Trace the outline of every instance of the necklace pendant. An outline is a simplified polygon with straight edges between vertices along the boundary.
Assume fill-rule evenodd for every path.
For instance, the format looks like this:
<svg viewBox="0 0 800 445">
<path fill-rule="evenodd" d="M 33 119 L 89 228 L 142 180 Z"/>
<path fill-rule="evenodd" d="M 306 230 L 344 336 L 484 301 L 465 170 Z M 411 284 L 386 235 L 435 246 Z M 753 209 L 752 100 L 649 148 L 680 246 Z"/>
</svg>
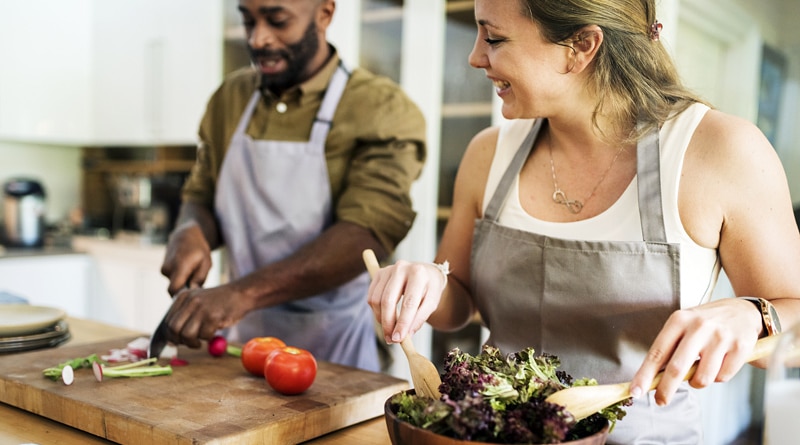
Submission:
<svg viewBox="0 0 800 445">
<path fill-rule="evenodd" d="M 557 203 L 565 206 L 571 213 L 576 214 L 581 211 L 583 207 L 583 203 L 578 200 L 571 200 L 567 198 L 565 193 L 561 189 L 556 189 L 552 196 L 553 201 Z"/>
</svg>

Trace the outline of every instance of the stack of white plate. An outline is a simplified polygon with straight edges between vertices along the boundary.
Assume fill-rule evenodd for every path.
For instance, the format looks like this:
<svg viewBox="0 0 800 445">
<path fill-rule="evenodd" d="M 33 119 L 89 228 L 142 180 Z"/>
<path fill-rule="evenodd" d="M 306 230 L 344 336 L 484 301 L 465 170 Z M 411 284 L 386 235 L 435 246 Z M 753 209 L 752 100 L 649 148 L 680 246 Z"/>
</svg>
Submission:
<svg viewBox="0 0 800 445">
<path fill-rule="evenodd" d="M 65 319 L 66 314 L 63 310 L 51 307 L 22 304 L 0 304 L 0 353 L 10 353 L 57 346 L 69 340 L 70 336 L 68 325 Z"/>
</svg>

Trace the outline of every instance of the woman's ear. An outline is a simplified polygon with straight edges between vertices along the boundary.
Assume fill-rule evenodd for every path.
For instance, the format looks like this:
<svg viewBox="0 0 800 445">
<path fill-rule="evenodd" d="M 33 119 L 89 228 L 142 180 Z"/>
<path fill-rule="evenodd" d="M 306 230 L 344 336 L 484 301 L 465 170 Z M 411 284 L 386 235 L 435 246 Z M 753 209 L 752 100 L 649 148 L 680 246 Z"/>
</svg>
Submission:
<svg viewBox="0 0 800 445">
<path fill-rule="evenodd" d="M 602 29 L 596 25 L 587 25 L 579 30 L 571 42 L 573 50 L 574 64 L 572 64 L 570 72 L 575 73 L 579 73 L 586 69 L 591 63 L 596 55 L 604 38 Z"/>
</svg>

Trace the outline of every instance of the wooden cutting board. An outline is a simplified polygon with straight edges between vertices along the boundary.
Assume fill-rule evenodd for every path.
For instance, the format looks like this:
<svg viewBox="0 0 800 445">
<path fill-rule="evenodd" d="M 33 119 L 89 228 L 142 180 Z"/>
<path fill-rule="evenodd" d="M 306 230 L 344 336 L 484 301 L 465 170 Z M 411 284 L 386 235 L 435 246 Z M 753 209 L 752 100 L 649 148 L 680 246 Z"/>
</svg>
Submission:
<svg viewBox="0 0 800 445">
<path fill-rule="evenodd" d="M 74 383 L 70 386 L 43 377 L 41 370 L 75 358 L 107 353 L 111 348 L 123 348 L 130 339 L 117 340 L 16 354 L 0 357 L 0 401 L 121 444 L 295 444 L 382 415 L 384 402 L 394 394 L 408 388 L 408 382 L 390 376 L 318 361 L 318 374 L 312 387 L 301 395 L 283 396 L 272 390 L 264 379 L 247 373 L 236 356 L 212 357 L 203 349 L 196 350 L 180 347 L 178 355 L 189 362 L 189 366 L 175 367 L 171 376 L 136 378 L 107 378 L 97 383 L 91 369 L 76 370 Z"/>
</svg>

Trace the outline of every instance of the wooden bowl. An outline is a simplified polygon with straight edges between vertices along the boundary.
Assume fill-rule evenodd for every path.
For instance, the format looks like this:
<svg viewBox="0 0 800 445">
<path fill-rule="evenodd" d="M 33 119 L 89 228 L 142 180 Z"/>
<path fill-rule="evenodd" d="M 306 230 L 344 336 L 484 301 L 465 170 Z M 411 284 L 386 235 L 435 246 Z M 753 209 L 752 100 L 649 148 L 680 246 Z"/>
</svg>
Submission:
<svg viewBox="0 0 800 445">
<path fill-rule="evenodd" d="M 385 417 L 390 438 L 393 445 L 497 445 L 483 442 L 477 442 L 461 440 L 437 434 L 428 430 L 414 426 L 409 423 L 398 418 L 395 411 L 392 406 L 390 397 L 385 403 Z M 562 444 L 577 445 L 605 445 L 608 434 L 609 427 L 607 424 L 603 429 L 592 435 L 575 441 L 561 442 Z M 405 392 L 412 394 L 414 389 Z"/>
</svg>

